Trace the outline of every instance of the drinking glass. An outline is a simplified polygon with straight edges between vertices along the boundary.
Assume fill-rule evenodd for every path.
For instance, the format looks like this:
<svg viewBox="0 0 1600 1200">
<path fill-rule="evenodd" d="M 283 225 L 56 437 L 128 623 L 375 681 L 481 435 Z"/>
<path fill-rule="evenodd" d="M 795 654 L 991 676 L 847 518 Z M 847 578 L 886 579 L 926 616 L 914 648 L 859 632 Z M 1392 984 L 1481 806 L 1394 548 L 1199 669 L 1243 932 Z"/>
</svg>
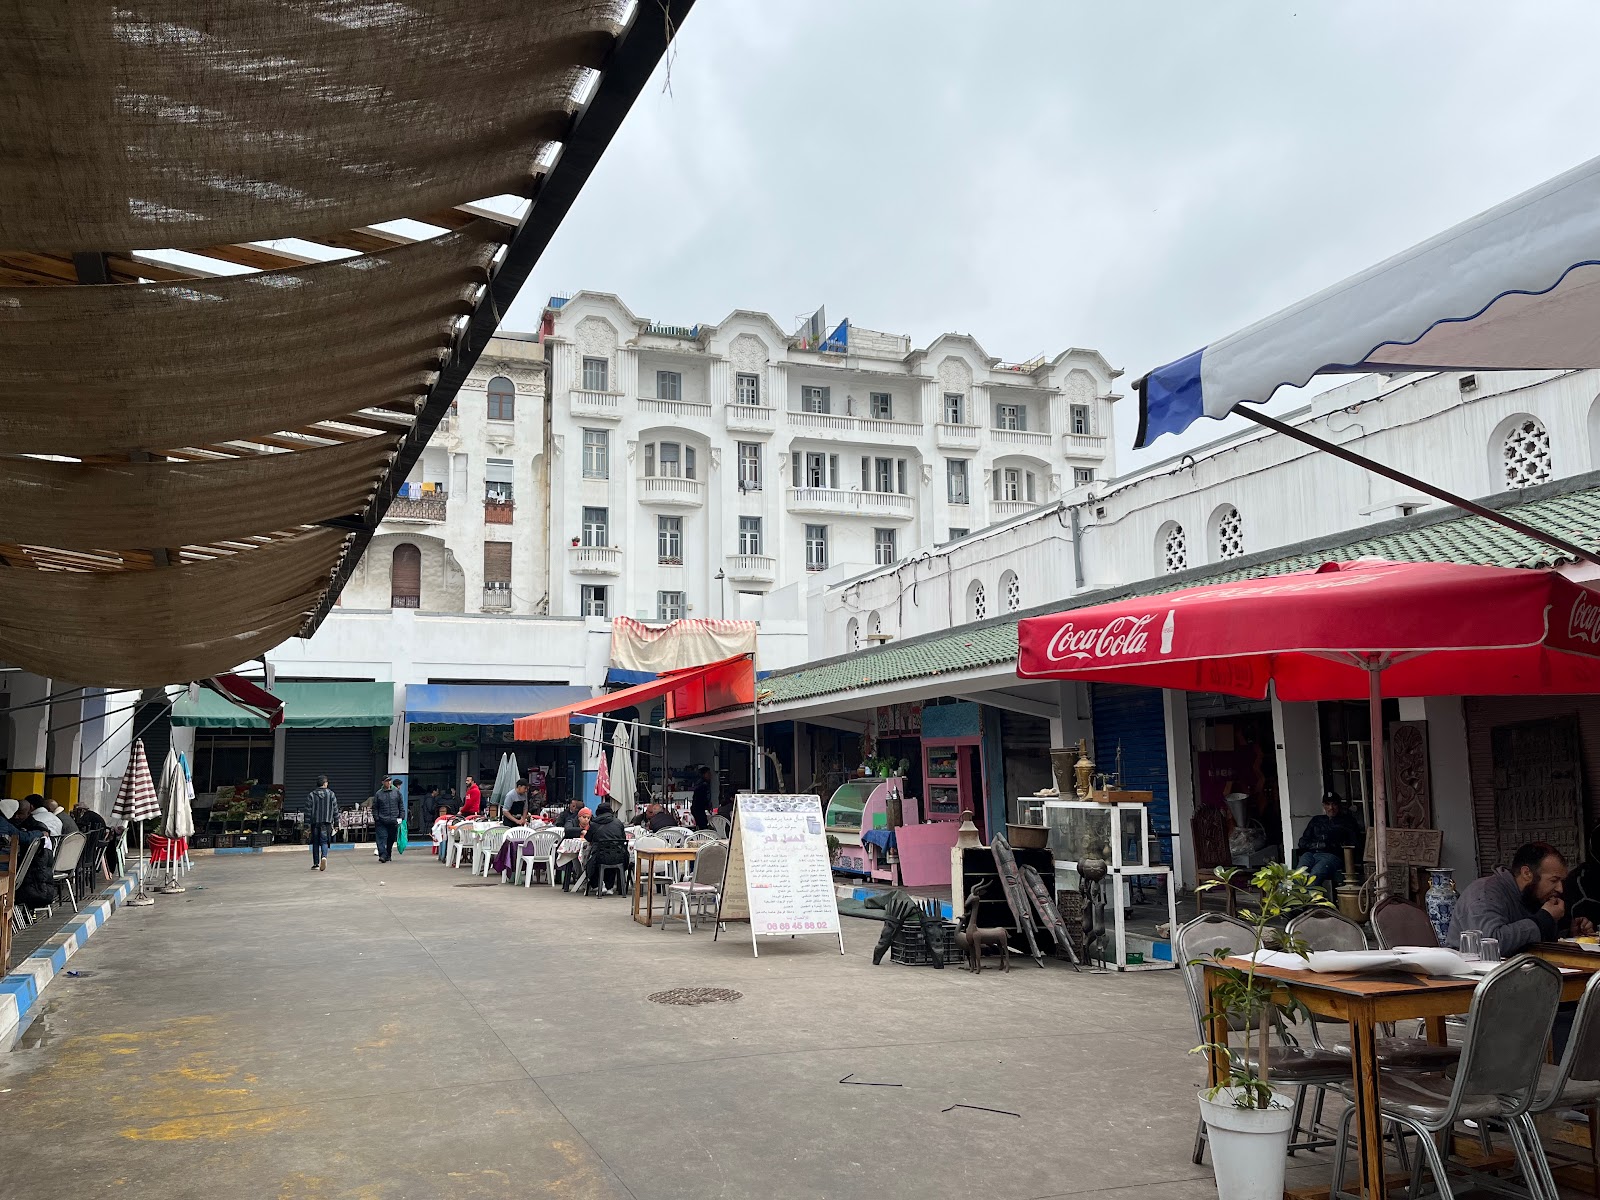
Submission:
<svg viewBox="0 0 1600 1200">
<path fill-rule="evenodd" d="M 1498 939 L 1485 937 L 1480 939 L 1479 946 L 1479 961 L 1487 963 L 1495 963 L 1501 961 L 1500 945 Z"/>
<path fill-rule="evenodd" d="M 1459 952 L 1464 959 L 1474 960 L 1479 958 L 1482 933 L 1478 930 L 1462 930 L 1459 936 Z"/>
</svg>

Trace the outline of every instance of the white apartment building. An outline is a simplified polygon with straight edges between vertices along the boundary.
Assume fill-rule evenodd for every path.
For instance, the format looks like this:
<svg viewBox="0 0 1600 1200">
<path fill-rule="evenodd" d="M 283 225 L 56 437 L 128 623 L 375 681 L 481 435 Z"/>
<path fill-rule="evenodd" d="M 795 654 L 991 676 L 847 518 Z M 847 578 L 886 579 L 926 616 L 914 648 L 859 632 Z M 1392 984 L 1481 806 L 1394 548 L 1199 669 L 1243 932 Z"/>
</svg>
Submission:
<svg viewBox="0 0 1600 1200">
<path fill-rule="evenodd" d="M 668 326 L 637 317 L 612 294 L 584 292 L 552 300 L 544 325 L 551 380 L 551 614 L 671 620 L 680 617 L 745 617 L 763 621 L 763 667 L 767 621 L 803 619 L 813 589 L 1082 489 L 1112 472 L 1113 369 L 1097 352 L 1077 349 L 1025 363 L 1001 363 L 968 335 L 946 334 L 917 350 L 906 336 L 814 321 L 790 334 L 767 314 L 737 310 L 716 325 Z"/>
</svg>

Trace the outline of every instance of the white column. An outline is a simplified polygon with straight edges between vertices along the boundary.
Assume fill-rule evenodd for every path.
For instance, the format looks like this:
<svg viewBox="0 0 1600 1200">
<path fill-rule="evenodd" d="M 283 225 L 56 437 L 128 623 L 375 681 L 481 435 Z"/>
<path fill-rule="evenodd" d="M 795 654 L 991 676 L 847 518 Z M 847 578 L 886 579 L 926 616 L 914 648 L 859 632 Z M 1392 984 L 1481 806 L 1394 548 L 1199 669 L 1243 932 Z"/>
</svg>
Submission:
<svg viewBox="0 0 1600 1200">
<path fill-rule="evenodd" d="M 1282 849 L 1286 862 L 1291 860 L 1295 842 L 1308 821 L 1320 812 L 1323 789 L 1318 708 L 1314 702 L 1284 704 L 1274 694 L 1271 701 L 1283 837 Z"/>
<path fill-rule="evenodd" d="M 1174 838 L 1174 887 L 1182 887 L 1191 882 L 1198 882 L 1198 874 L 1190 832 L 1194 809 L 1193 755 L 1191 747 L 1187 692 L 1168 689 L 1163 691 L 1163 700 L 1169 803 L 1169 819 Z"/>
<path fill-rule="evenodd" d="M 8 677 L 9 707 L 7 737 L 8 741 L 9 795 L 17 798 L 44 791 L 49 707 L 45 700 L 52 690 L 52 680 L 25 672 L 15 672 Z"/>
</svg>

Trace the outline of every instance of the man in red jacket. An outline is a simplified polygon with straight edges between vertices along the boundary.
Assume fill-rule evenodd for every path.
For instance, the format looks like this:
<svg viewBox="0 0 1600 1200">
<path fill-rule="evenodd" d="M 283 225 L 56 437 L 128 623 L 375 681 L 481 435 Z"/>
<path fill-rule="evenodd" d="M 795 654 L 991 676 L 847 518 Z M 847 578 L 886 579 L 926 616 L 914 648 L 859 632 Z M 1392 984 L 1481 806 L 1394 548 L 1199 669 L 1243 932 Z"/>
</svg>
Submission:
<svg viewBox="0 0 1600 1200">
<path fill-rule="evenodd" d="M 473 777 L 467 776 L 465 783 L 465 794 L 460 816 L 477 818 L 481 812 L 481 792 Z"/>
</svg>

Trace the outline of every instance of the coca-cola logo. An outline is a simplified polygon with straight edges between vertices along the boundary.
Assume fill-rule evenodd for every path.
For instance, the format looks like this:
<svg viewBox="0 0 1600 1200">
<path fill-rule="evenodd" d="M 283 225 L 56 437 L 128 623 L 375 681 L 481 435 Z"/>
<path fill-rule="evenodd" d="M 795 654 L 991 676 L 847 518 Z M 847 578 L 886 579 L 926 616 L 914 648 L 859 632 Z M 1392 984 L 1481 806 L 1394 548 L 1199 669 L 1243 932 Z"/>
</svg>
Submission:
<svg viewBox="0 0 1600 1200">
<path fill-rule="evenodd" d="M 1151 629 L 1157 614 L 1146 614 L 1141 616 L 1123 616 L 1114 618 L 1103 624 L 1081 627 L 1070 621 L 1061 626 L 1050 639 L 1045 651 L 1046 660 L 1053 662 L 1068 660 L 1086 661 L 1137 656 L 1148 652 Z M 1167 627 L 1163 629 L 1161 653 L 1171 653 L 1172 614 L 1169 610 Z"/>
<path fill-rule="evenodd" d="M 1580 594 L 1574 600 L 1569 616 L 1567 635 L 1569 639 L 1583 641 L 1593 645 L 1600 645 L 1600 604 L 1592 603 L 1586 594 Z"/>
</svg>

